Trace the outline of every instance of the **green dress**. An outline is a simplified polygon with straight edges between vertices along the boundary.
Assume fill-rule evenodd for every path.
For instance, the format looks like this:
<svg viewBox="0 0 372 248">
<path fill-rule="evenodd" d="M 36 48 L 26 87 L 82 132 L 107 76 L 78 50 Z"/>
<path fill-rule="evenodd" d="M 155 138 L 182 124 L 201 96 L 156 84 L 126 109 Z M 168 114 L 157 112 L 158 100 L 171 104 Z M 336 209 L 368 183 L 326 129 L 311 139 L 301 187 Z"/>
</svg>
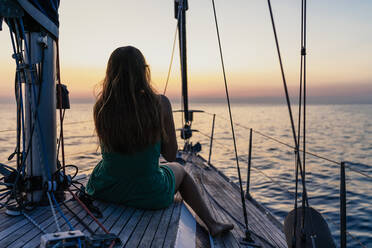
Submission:
<svg viewBox="0 0 372 248">
<path fill-rule="evenodd" d="M 108 153 L 102 152 L 102 159 L 93 170 L 86 187 L 87 193 L 95 198 L 105 201 L 122 204 L 133 207 L 147 209 L 159 209 L 168 207 L 173 202 L 175 190 L 175 178 L 172 170 L 166 165 L 159 165 L 160 147 L 160 141 L 153 145 L 151 145 L 142 151 L 134 154 L 128 155 L 117 153 Z"/>
</svg>

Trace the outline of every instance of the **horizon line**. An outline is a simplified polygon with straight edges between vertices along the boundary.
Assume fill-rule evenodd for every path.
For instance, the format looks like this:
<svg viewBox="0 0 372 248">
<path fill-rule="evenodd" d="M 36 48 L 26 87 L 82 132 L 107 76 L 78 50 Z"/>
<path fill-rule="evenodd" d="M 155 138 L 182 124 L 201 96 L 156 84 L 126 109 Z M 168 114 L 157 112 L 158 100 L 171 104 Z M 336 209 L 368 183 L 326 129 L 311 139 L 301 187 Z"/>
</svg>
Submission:
<svg viewBox="0 0 372 248">
<path fill-rule="evenodd" d="M 352 98 L 339 97 L 331 96 L 307 96 L 307 104 L 315 105 L 320 104 L 320 105 L 335 104 L 372 104 L 372 96 L 366 96 L 358 99 Z M 285 97 L 271 96 L 267 96 L 265 97 L 231 97 L 230 101 L 235 104 L 286 104 Z M 190 103 L 208 103 L 221 104 L 227 102 L 226 97 L 190 97 L 188 101 L 190 105 Z M 94 97 L 84 96 L 86 97 L 70 97 L 70 103 L 85 103 L 87 104 L 96 102 Z M 11 97 L 0 97 L 0 104 L 10 104 L 15 103 L 15 98 Z M 168 96 L 170 100 L 173 104 L 179 104 L 183 101 L 178 97 Z M 291 104 L 298 104 L 298 97 L 290 97 Z"/>
</svg>

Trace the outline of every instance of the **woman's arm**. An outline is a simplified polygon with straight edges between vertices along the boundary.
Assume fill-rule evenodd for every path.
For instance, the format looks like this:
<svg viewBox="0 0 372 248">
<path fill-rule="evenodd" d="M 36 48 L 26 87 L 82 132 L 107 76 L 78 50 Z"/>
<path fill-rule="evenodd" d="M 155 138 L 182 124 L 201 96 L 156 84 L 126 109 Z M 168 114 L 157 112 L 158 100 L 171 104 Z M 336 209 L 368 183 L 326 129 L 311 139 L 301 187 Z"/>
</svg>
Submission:
<svg viewBox="0 0 372 248">
<path fill-rule="evenodd" d="M 162 95 L 160 95 L 161 110 L 162 114 L 164 129 L 166 135 L 166 139 L 162 138 L 161 143 L 161 153 L 165 159 L 169 162 L 175 161 L 178 148 L 174 124 L 172 109 L 171 104 L 169 100 L 166 96 Z"/>
</svg>

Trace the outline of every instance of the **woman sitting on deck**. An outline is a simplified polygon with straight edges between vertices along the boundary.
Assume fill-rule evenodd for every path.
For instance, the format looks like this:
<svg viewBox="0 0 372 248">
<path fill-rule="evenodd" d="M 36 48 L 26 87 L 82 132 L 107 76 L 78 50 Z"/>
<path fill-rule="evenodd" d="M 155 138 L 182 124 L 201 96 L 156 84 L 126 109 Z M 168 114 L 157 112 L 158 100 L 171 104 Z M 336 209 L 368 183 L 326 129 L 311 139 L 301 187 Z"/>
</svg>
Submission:
<svg viewBox="0 0 372 248">
<path fill-rule="evenodd" d="M 94 115 L 95 127 L 102 150 L 102 159 L 94 169 L 88 182 L 87 187 L 87 193 L 98 199 L 144 209 L 158 209 L 165 208 L 172 204 L 175 192 L 179 191 L 184 200 L 194 210 L 207 226 L 212 237 L 233 228 L 233 225 L 220 223 L 213 219 L 193 179 L 179 163 L 172 163 L 158 166 L 160 153 L 169 163 L 176 160 L 177 144 L 171 105 L 167 97 L 163 95 L 157 95 L 150 85 L 150 70 L 141 52 L 132 46 L 117 48 L 111 55 L 108 62 L 106 74 L 101 90 L 94 108 Z"/>
</svg>

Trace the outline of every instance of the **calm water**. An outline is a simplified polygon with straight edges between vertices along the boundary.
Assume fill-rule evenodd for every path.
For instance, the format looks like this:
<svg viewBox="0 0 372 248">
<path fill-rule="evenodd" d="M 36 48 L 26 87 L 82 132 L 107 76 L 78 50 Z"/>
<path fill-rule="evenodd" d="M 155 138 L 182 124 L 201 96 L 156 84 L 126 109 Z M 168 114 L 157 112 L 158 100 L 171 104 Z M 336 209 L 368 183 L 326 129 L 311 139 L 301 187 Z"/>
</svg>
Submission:
<svg viewBox="0 0 372 248">
<path fill-rule="evenodd" d="M 358 164 L 352 166 L 372 176 L 372 167 L 361 165 L 366 164 L 372 165 L 372 105 L 309 105 L 308 109 L 307 138 L 307 150 L 336 161 L 351 161 Z M 251 193 L 255 199 L 262 203 L 279 219 L 283 221 L 287 212 L 293 209 L 294 199 L 294 154 L 292 149 L 254 133 L 253 138 L 253 143 L 251 183 Z M 233 104 L 233 117 L 235 122 L 241 125 L 235 125 L 239 157 L 244 183 L 246 180 L 249 133 L 248 127 L 292 145 L 293 143 L 287 109 L 285 105 L 265 105 Z M 212 122 L 212 113 L 216 113 L 215 136 L 211 162 L 219 168 L 235 182 L 237 182 L 237 173 L 227 109 L 225 104 L 194 104 L 191 108 L 204 110 L 209 113 L 195 113 L 193 127 L 201 131 L 193 136 L 193 142 L 199 141 L 202 145 L 201 155 L 208 159 L 209 147 L 209 138 Z M 307 155 L 307 187 L 311 205 L 324 215 L 338 244 L 339 236 L 339 169 L 338 165 Z M 82 172 L 88 173 L 99 159 L 96 140 L 93 129 L 91 104 L 73 104 L 71 109 L 66 114 L 65 136 L 67 163 L 77 164 Z M 347 169 L 347 199 L 348 231 L 357 238 L 367 247 L 372 247 L 372 180 Z M 15 129 L 15 105 L 1 104 L 0 109 L 0 130 Z M 0 162 L 5 162 L 10 153 L 14 151 L 15 137 L 15 132 L 0 132 Z M 349 247 L 359 247 L 358 243 L 349 236 L 348 241 Z M 181 114 L 175 114 L 176 127 L 181 127 Z M 178 144 L 182 147 L 182 139 Z M 179 109 L 176 104 L 173 109 Z"/>
</svg>

